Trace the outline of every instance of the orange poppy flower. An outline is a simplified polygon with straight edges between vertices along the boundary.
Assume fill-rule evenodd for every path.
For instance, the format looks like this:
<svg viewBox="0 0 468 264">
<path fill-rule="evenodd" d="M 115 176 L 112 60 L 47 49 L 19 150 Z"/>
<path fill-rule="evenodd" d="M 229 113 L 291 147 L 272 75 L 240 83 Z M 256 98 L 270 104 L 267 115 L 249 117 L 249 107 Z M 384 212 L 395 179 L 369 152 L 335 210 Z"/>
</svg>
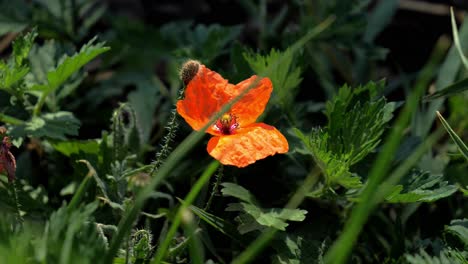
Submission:
<svg viewBox="0 0 468 264">
<path fill-rule="evenodd" d="M 286 139 L 275 127 L 262 123 L 255 123 L 256 119 L 262 114 L 269 99 L 273 88 L 269 78 L 263 78 L 257 82 L 256 86 L 252 88 L 238 101 L 232 106 L 229 112 L 225 114 L 205 131 L 214 136 L 209 141 L 207 147 L 208 153 L 223 164 L 244 167 L 268 156 L 278 153 L 286 153 L 288 149 L 288 143 Z M 219 74 L 194 61 L 190 61 L 185 64 L 181 75 L 187 86 L 185 92 L 185 99 L 177 101 L 177 111 L 193 129 L 198 131 L 206 125 L 214 114 L 221 110 L 224 105 L 241 93 L 257 80 L 255 75 L 235 85 L 231 84 Z M 187 76 L 187 72 L 192 72 L 192 75 Z"/>
</svg>

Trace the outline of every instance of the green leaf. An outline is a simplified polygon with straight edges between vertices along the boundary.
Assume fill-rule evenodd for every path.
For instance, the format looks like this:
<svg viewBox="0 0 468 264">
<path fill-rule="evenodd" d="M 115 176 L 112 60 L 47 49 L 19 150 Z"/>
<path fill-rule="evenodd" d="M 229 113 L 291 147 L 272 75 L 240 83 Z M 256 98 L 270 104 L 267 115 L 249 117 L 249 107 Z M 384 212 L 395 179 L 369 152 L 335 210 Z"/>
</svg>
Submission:
<svg viewBox="0 0 468 264">
<path fill-rule="evenodd" d="M 275 242 L 276 242 L 273 246 L 278 253 L 272 257 L 272 263 L 277 264 L 299 264 L 303 263 L 314 264 L 322 264 L 324 251 L 326 245 L 325 241 L 319 241 L 312 235 L 305 233 L 300 233 L 296 231 L 293 234 L 289 233 L 278 234 L 278 237 Z"/>
<path fill-rule="evenodd" d="M 156 109 L 161 102 L 162 97 L 159 92 L 160 88 L 156 83 L 150 80 L 151 76 L 145 76 L 137 75 L 136 84 L 136 90 L 131 92 L 128 96 L 128 101 L 134 110 L 136 117 L 136 126 L 141 134 L 141 142 L 147 142 L 150 136 L 151 130 L 154 124 L 153 123 L 154 113 Z"/>
<path fill-rule="evenodd" d="M 37 32 L 35 28 L 29 32 L 16 38 L 12 45 L 13 47 L 13 53 L 7 64 L 0 60 L 0 89 L 8 90 L 11 94 L 14 85 L 18 82 L 24 78 L 29 71 L 29 67 L 24 62 L 28 55 L 33 45 L 34 41 L 37 36 Z"/>
<path fill-rule="evenodd" d="M 206 64 L 208 64 L 217 57 L 228 52 L 228 47 L 241 33 L 241 26 L 222 26 L 217 24 L 205 25 L 200 24 L 193 27 L 193 23 L 189 21 L 166 23 L 160 30 L 161 35 L 164 40 L 167 41 L 170 47 L 175 48 L 175 53 L 183 57 L 194 58 L 201 60 Z"/>
<path fill-rule="evenodd" d="M 428 202 L 432 202 L 449 196 L 456 192 L 458 188 L 454 185 L 449 185 L 447 181 L 444 181 L 443 175 L 431 174 L 428 172 L 422 172 L 414 170 L 408 176 L 403 179 L 401 184 L 394 187 L 393 193 L 386 197 L 386 202 L 397 203 Z"/>
<path fill-rule="evenodd" d="M 92 39 L 80 49 L 80 51 L 71 57 L 67 56 L 64 56 L 61 63 L 57 66 L 55 70 L 49 71 L 47 74 L 47 85 L 37 85 L 31 89 L 38 90 L 47 93 L 54 91 L 68 79 L 72 74 L 76 72 L 82 67 L 96 57 L 101 54 L 109 50 L 109 47 L 105 47 L 103 42 L 93 45 L 96 39 L 96 37 Z"/>
<path fill-rule="evenodd" d="M 378 83 L 370 82 L 364 86 L 360 86 L 352 90 L 349 86 L 345 85 L 340 89 L 337 96 L 331 101 L 327 102 L 326 113 L 328 120 L 327 131 L 329 135 L 328 142 L 328 146 L 333 153 L 339 155 L 348 155 L 350 164 L 352 165 L 363 159 L 367 155 L 376 148 L 388 122 L 393 117 L 392 113 L 395 108 L 394 103 L 386 103 L 385 98 L 374 99 L 377 92 L 384 89 L 384 81 Z"/>
<path fill-rule="evenodd" d="M 307 212 L 306 210 L 294 209 L 278 208 L 274 208 L 264 209 L 252 204 L 242 202 L 242 203 L 229 204 L 225 211 L 238 211 L 243 212 L 251 216 L 253 220 L 257 222 L 261 227 L 252 223 L 252 221 L 243 222 L 239 229 L 238 229 L 241 234 L 257 229 L 261 230 L 265 227 L 272 227 L 284 231 L 288 224 L 286 221 L 303 221 Z M 254 226 L 254 228 L 246 228 L 246 226 Z M 248 218 L 242 217 L 243 220 L 248 220 Z"/>
<path fill-rule="evenodd" d="M 26 122 L 22 125 L 14 126 L 10 132 L 11 135 L 15 137 L 20 137 L 31 136 L 41 138 L 43 137 L 53 139 L 62 140 L 66 140 L 67 136 L 74 136 L 78 135 L 78 130 L 80 126 L 80 121 L 74 117 L 72 113 L 63 111 L 61 112 L 43 114 L 43 115 L 39 117 L 34 117 L 30 120 Z"/>
<path fill-rule="evenodd" d="M 86 153 L 93 154 L 98 154 L 100 150 L 99 148 L 100 148 L 98 140 L 86 140 L 84 141 L 71 141 L 53 142 L 52 145 L 56 150 L 60 152 L 64 155 L 68 157 L 69 157 L 74 154 Z"/>
<path fill-rule="evenodd" d="M 441 251 L 437 255 L 433 256 L 429 255 L 425 250 L 421 249 L 418 254 L 412 255 L 406 254 L 405 257 L 406 261 L 411 264 L 459 264 L 466 263 L 466 259 L 467 255 L 468 254 L 460 252 L 456 250 L 449 249 L 445 249 Z"/>
<path fill-rule="evenodd" d="M 433 99 L 448 97 L 465 91 L 468 90 L 468 77 L 464 79 L 456 82 L 440 90 L 439 90 L 432 94 L 425 97 L 424 100 L 426 101 L 435 100 Z"/>
<path fill-rule="evenodd" d="M 257 203 L 254 196 L 246 189 L 243 187 L 234 183 L 225 182 L 220 184 L 224 187 L 221 191 L 224 197 L 225 196 L 231 196 L 239 199 L 248 203 L 255 204 Z"/>
<path fill-rule="evenodd" d="M 450 225 L 445 227 L 445 231 L 454 235 L 457 236 L 464 245 L 466 250 L 467 248 L 468 250 L 468 219 L 455 219 L 450 222 Z"/>
<path fill-rule="evenodd" d="M 348 189 L 363 186 L 358 175 L 350 171 L 350 167 L 360 161 L 375 149 L 380 142 L 380 139 L 388 123 L 391 119 L 395 107 L 395 103 L 386 103 L 385 98 L 373 99 L 379 91 L 383 89 L 384 83 L 382 82 L 377 83 L 371 82 L 366 85 L 352 89 L 346 85 L 340 88 L 339 92 L 331 101 L 327 102 L 325 115 L 326 114 L 329 122 L 326 127 L 322 129 L 312 129 L 308 136 L 297 129 L 294 130 L 296 137 L 302 141 L 304 148 L 297 150 L 303 154 L 307 154 L 312 156 L 316 164 L 320 167 L 326 178 L 327 184 L 338 184 Z"/>
<path fill-rule="evenodd" d="M 254 72 L 258 74 L 265 71 L 269 66 L 277 61 L 279 57 L 284 57 L 281 67 L 276 67 L 274 71 L 268 76 L 272 81 L 274 90 L 273 99 L 272 97 L 273 103 L 279 104 L 283 107 L 289 106 L 293 103 L 298 87 L 302 80 L 301 75 L 301 68 L 295 65 L 293 60 L 294 58 L 293 54 L 288 48 L 286 51 L 282 52 L 272 49 L 268 55 L 264 56 L 257 53 L 253 54 L 243 53 L 244 57 Z"/>
<path fill-rule="evenodd" d="M 444 127 L 449 134 L 452 139 L 455 143 L 460 151 L 467 160 L 468 160 L 468 148 L 460 138 L 450 126 L 448 123 L 438 111 L 437 110 L 437 115 L 442 123 Z"/>
</svg>

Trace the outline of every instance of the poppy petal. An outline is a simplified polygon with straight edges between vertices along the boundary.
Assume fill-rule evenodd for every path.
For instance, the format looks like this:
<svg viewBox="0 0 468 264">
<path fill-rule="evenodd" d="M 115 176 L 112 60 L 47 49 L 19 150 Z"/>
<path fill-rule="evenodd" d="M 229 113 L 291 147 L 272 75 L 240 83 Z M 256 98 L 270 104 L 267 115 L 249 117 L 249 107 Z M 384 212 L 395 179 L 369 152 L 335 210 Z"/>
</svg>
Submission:
<svg viewBox="0 0 468 264">
<path fill-rule="evenodd" d="M 221 75 L 207 68 L 203 65 L 201 65 L 195 77 L 189 82 L 185 91 L 185 99 L 177 101 L 177 111 L 194 130 L 199 130 L 206 125 L 206 124 L 215 113 L 221 109 L 222 105 L 226 103 L 229 99 L 227 95 L 224 91 L 233 85 L 228 83 Z M 216 134 L 212 130 L 211 134 Z"/>
<path fill-rule="evenodd" d="M 271 80 L 268 78 L 262 78 L 261 80 L 257 80 L 258 77 L 254 75 L 248 79 L 244 80 L 233 87 L 233 89 L 227 89 L 226 93 L 227 92 L 231 98 L 233 98 L 240 94 L 243 90 L 250 88 L 250 86 L 256 82 L 258 82 L 255 87 L 248 91 L 237 103 L 233 105 L 230 112 L 236 116 L 239 123 L 240 127 L 245 127 L 255 122 L 259 116 L 263 113 L 268 102 L 273 89 Z"/>
<path fill-rule="evenodd" d="M 274 127 L 261 123 L 256 123 L 245 128 L 239 129 L 236 134 L 224 136 L 215 136 L 209 140 L 207 148 L 208 153 L 223 164 L 228 165 L 233 165 L 239 167 L 244 167 L 268 156 L 278 153 L 286 153 L 288 150 L 288 143 L 285 137 Z"/>
</svg>

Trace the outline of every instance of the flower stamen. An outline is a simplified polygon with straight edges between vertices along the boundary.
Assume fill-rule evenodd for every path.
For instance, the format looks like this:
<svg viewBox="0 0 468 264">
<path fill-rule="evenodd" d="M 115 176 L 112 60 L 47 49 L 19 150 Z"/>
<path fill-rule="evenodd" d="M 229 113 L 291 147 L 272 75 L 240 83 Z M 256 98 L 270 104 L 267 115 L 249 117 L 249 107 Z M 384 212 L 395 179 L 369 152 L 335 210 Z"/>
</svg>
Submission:
<svg viewBox="0 0 468 264">
<path fill-rule="evenodd" d="M 234 133 L 235 131 L 239 126 L 239 124 L 235 115 L 229 114 L 224 114 L 221 118 L 217 120 L 214 126 L 215 130 L 219 131 L 220 132 L 224 135 L 230 135 Z"/>
</svg>

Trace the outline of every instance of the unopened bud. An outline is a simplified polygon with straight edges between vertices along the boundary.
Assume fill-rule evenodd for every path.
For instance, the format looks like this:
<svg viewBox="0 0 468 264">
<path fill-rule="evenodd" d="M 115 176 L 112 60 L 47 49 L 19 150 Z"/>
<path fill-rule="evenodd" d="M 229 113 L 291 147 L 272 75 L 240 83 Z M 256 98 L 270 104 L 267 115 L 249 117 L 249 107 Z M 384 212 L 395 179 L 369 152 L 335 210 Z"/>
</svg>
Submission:
<svg viewBox="0 0 468 264">
<path fill-rule="evenodd" d="M 187 60 L 183 65 L 180 71 L 180 77 L 184 84 L 184 85 L 188 85 L 189 82 L 195 77 L 198 72 L 200 66 L 200 62 L 199 62 L 195 60 Z"/>
</svg>

